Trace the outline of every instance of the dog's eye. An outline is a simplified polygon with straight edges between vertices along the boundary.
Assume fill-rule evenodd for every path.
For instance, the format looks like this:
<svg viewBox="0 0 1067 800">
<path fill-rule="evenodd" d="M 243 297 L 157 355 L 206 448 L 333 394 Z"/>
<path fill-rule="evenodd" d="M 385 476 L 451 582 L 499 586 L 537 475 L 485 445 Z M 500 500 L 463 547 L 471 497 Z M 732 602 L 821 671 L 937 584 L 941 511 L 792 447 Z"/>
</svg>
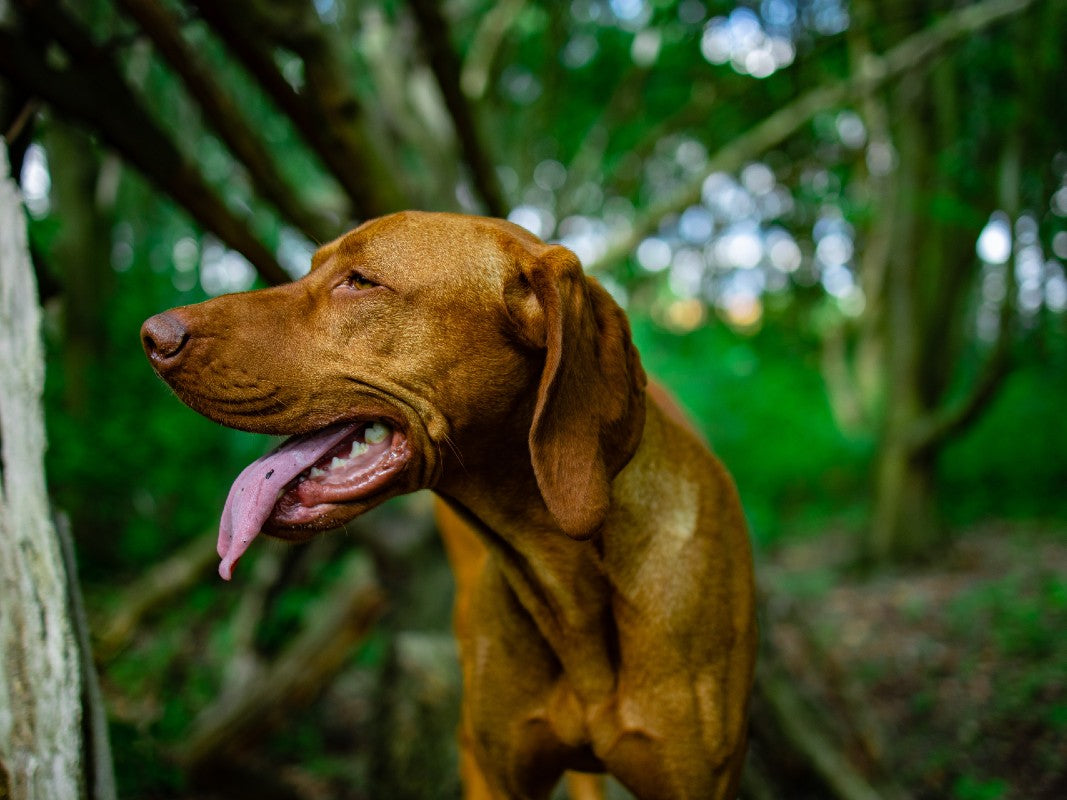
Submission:
<svg viewBox="0 0 1067 800">
<path fill-rule="evenodd" d="M 346 278 L 345 285 L 356 290 L 367 290 L 379 285 L 355 270 Z"/>
</svg>

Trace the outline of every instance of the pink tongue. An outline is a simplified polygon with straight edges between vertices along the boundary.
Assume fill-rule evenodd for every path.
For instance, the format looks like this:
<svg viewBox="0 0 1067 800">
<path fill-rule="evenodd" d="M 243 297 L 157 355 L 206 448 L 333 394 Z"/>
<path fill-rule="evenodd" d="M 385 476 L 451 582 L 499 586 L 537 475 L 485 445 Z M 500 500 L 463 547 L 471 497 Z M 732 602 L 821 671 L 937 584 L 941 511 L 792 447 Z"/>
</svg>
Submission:
<svg viewBox="0 0 1067 800">
<path fill-rule="evenodd" d="M 225 580 L 231 580 L 233 568 L 269 517 L 286 484 L 311 466 L 341 441 L 355 432 L 359 424 L 333 425 L 316 433 L 290 439 L 275 451 L 259 459 L 244 469 L 233 483 L 222 513 L 218 542 L 218 553 L 222 560 L 219 566 L 219 574 Z"/>
</svg>

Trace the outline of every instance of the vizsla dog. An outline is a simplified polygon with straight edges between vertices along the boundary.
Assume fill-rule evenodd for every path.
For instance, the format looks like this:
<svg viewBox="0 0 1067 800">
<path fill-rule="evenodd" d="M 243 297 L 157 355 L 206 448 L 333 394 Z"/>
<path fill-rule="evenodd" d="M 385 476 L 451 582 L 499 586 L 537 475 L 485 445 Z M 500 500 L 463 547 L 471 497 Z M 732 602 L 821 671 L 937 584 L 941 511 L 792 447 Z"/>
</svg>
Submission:
<svg viewBox="0 0 1067 800">
<path fill-rule="evenodd" d="M 462 769 L 467 798 L 546 798 L 565 771 L 611 773 L 642 800 L 734 798 L 745 754 L 747 709 L 756 643 L 750 549 L 741 509 L 728 474 L 657 390 L 649 388 L 622 311 L 570 253 L 504 221 L 456 215 L 407 212 L 373 220 L 318 250 L 308 276 L 284 286 L 219 298 L 159 314 L 145 322 L 141 337 L 153 366 L 187 404 L 224 426 L 293 437 L 242 472 L 232 487 L 219 532 L 220 573 L 226 578 L 258 532 L 295 542 L 340 525 L 392 496 L 431 487 L 448 507 L 438 514 L 457 582 L 456 619 L 465 683 L 461 729 Z"/>
</svg>

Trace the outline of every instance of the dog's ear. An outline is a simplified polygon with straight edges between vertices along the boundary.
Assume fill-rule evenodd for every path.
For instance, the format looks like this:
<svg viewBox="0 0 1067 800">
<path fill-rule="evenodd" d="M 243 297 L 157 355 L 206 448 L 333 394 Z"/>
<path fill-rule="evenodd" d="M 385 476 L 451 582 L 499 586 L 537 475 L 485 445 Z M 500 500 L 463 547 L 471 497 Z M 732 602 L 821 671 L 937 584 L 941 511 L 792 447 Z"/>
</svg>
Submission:
<svg viewBox="0 0 1067 800">
<path fill-rule="evenodd" d="M 623 311 L 596 281 L 586 276 L 576 256 L 564 247 L 551 245 L 520 260 L 521 274 L 507 292 L 506 303 L 523 341 L 536 348 L 544 348 L 545 359 L 528 440 L 537 483 L 549 511 L 564 532 L 575 539 L 588 539 L 603 525 L 611 500 L 611 481 L 633 455 L 643 431 L 645 378 Z"/>
</svg>

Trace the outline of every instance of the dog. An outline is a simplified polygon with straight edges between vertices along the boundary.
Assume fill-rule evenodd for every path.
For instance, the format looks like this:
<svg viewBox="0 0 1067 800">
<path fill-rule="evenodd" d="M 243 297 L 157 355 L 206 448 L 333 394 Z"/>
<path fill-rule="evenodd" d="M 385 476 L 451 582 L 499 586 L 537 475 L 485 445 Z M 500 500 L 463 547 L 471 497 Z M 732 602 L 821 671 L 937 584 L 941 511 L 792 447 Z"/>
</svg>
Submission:
<svg viewBox="0 0 1067 800">
<path fill-rule="evenodd" d="M 243 430 L 292 436 L 281 447 L 249 466 L 233 484 L 219 529 L 220 574 L 227 579 L 257 533 L 297 542 L 344 523 L 395 495 L 430 487 L 442 503 L 438 516 L 457 586 L 455 622 L 465 682 L 460 728 L 461 772 L 468 799 L 546 799 L 565 771 L 612 774 L 641 800 L 709 800 L 735 797 L 744 760 L 756 641 L 752 559 L 743 513 L 731 478 L 661 390 L 648 384 L 623 311 L 571 253 L 503 220 L 442 213 L 404 212 L 369 221 L 316 251 L 309 274 L 287 285 L 221 297 L 155 315 L 142 325 L 142 342 L 153 367 L 187 405 L 221 424 Z"/>
</svg>

